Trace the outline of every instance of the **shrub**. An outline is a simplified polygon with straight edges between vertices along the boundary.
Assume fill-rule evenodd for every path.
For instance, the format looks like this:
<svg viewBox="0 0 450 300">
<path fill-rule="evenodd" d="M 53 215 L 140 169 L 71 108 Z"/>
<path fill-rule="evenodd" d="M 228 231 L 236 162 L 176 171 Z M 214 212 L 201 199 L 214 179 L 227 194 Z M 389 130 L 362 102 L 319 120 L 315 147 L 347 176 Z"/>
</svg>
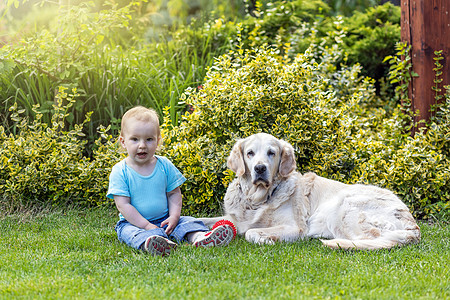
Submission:
<svg viewBox="0 0 450 300">
<path fill-rule="evenodd" d="M 66 131 L 68 111 L 75 102 L 76 91 L 68 95 L 62 87 L 56 97 L 57 102 L 54 106 L 51 125 L 41 122 L 41 115 L 35 106 L 36 119 L 32 122 L 24 115 L 24 110 L 19 108 L 15 105 L 11 107 L 13 120 L 16 125 L 16 134 L 6 134 L 4 128 L 0 125 L 0 175 L 1 205 L 11 210 L 32 206 L 65 205 L 97 205 L 105 202 L 105 193 L 108 182 L 108 177 L 111 167 L 121 157 L 110 137 L 105 135 L 106 130 L 101 130 L 107 142 L 103 144 L 101 139 L 96 141 L 97 148 L 94 152 L 94 160 L 82 156 L 86 142 L 82 130 L 84 125 L 91 120 L 88 113 L 83 123 L 75 125 L 73 129 Z"/>
<path fill-rule="evenodd" d="M 349 66 L 358 63 L 363 66 L 361 74 L 378 80 L 386 76 L 388 72 L 388 65 L 383 62 L 384 57 L 394 54 L 395 43 L 400 39 L 400 8 L 389 3 L 373 7 L 369 7 L 363 11 L 357 11 L 349 17 L 337 16 L 332 16 L 330 8 L 324 1 L 318 0 L 311 1 L 298 0 L 294 1 L 280 1 L 268 4 L 265 10 L 260 10 L 260 18 L 249 18 L 239 23 L 238 37 L 241 49 L 249 49 L 253 47 L 260 47 L 265 44 L 276 46 L 283 52 L 287 48 L 293 59 L 297 53 L 302 53 L 313 44 L 322 43 L 331 47 L 336 41 L 338 35 L 343 41 L 341 47 L 348 54 L 347 58 Z"/>
<path fill-rule="evenodd" d="M 258 12 L 258 18 L 249 18 L 243 21 L 239 24 L 238 31 L 240 47 L 244 49 L 249 49 L 267 44 L 275 46 L 282 50 L 286 44 L 290 42 L 292 36 L 296 34 L 298 29 L 307 31 L 316 30 L 318 26 L 311 28 L 315 22 L 320 24 L 321 26 L 330 23 L 329 7 L 321 0 L 296 0 L 294 1 L 280 1 L 273 3 L 268 3 L 266 9 Z M 305 46 L 296 53 L 303 53 L 311 42 L 310 40 L 301 45 Z"/>
<path fill-rule="evenodd" d="M 334 44 L 337 33 L 341 34 L 343 42 L 342 48 L 348 55 L 347 59 L 349 66 L 358 63 L 363 67 L 361 75 L 368 76 L 377 80 L 387 76 L 390 67 L 382 61 L 387 55 L 394 55 L 396 42 L 400 39 L 400 8 L 388 3 L 383 5 L 369 8 L 364 12 L 356 12 L 350 17 L 338 17 L 319 19 L 310 27 L 301 26 L 296 28 L 296 30 L 290 37 L 291 53 L 302 53 L 311 43 L 316 44 L 320 42 L 324 43 L 329 46 Z"/>
<path fill-rule="evenodd" d="M 358 12 L 344 21 L 342 25 L 347 30 L 347 38 L 343 40 L 345 44 L 344 48 L 349 54 L 349 64 L 359 63 L 363 66 L 363 70 L 362 74 L 377 79 L 388 76 L 389 66 L 382 61 L 386 56 L 395 54 L 395 45 L 400 39 L 400 23 L 401 17 L 400 12 L 400 8 L 388 3 L 381 6 L 372 7 L 367 9 L 364 13 Z"/>
<path fill-rule="evenodd" d="M 381 1 L 377 0 L 324 0 L 331 8 L 333 14 L 346 15 L 351 15 L 356 11 L 363 11 L 368 7 L 373 6 L 379 3 Z"/>
</svg>

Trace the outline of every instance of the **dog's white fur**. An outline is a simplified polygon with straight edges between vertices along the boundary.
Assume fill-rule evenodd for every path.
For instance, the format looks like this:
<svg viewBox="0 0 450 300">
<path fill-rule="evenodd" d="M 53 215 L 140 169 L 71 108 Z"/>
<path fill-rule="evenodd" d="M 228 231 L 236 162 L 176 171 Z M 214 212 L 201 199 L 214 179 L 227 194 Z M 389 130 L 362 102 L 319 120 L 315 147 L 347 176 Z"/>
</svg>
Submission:
<svg viewBox="0 0 450 300">
<path fill-rule="evenodd" d="M 277 241 L 292 242 L 306 237 L 323 238 L 322 243 L 331 248 L 354 249 L 372 249 L 390 248 L 420 241 L 420 230 L 406 205 L 391 191 L 370 185 L 350 185 L 321 177 L 313 173 L 302 175 L 297 172 L 293 147 L 288 143 L 263 132 L 238 141 L 234 146 L 228 159 L 228 167 L 235 172 L 237 176 L 229 186 L 224 199 L 225 216 L 213 218 L 199 218 L 210 228 L 217 220 L 224 219 L 232 221 L 236 226 L 238 234 L 244 235 L 248 241 L 261 244 L 272 244 Z"/>
</svg>

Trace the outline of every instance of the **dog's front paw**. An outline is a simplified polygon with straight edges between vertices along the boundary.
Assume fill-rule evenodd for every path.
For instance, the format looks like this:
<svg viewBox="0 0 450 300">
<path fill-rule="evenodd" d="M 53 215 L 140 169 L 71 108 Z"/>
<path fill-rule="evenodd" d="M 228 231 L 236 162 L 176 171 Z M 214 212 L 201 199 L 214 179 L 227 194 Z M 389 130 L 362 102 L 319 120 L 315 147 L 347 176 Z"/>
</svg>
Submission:
<svg viewBox="0 0 450 300">
<path fill-rule="evenodd" d="M 267 244 L 272 245 L 276 242 L 276 238 L 272 236 L 269 236 L 262 231 L 257 229 L 250 229 L 245 233 L 245 237 L 247 241 L 254 243 L 261 244 Z"/>
</svg>

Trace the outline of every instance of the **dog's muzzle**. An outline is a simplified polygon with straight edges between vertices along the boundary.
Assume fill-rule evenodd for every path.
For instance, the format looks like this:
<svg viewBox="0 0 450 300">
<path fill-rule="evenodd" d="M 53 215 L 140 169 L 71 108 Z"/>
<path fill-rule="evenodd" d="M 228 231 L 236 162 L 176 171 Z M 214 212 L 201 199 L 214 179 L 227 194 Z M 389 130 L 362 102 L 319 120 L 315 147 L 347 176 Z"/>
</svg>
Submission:
<svg viewBox="0 0 450 300">
<path fill-rule="evenodd" d="M 263 164 L 258 164 L 254 166 L 254 173 L 253 180 L 253 184 L 263 183 L 266 185 L 270 184 L 269 183 L 269 181 L 267 171 L 267 166 Z"/>
</svg>

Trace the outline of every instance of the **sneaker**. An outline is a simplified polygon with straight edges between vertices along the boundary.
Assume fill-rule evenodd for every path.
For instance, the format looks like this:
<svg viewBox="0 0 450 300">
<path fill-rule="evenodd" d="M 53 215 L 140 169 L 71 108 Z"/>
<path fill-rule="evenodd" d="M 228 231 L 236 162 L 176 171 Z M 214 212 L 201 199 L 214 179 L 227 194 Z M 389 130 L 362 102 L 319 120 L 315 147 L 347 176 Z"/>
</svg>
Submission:
<svg viewBox="0 0 450 300">
<path fill-rule="evenodd" d="M 234 232 L 232 226 L 225 224 L 226 225 L 221 225 L 206 233 L 200 237 L 194 242 L 194 246 L 199 247 L 205 247 L 224 246 L 228 245 L 234 237 Z"/>
<path fill-rule="evenodd" d="M 155 235 L 148 237 L 144 244 L 144 250 L 150 253 L 151 255 L 156 256 L 166 256 L 170 255 L 171 251 L 176 249 L 177 245 L 177 244 L 161 236 L 160 236 Z"/>
</svg>

